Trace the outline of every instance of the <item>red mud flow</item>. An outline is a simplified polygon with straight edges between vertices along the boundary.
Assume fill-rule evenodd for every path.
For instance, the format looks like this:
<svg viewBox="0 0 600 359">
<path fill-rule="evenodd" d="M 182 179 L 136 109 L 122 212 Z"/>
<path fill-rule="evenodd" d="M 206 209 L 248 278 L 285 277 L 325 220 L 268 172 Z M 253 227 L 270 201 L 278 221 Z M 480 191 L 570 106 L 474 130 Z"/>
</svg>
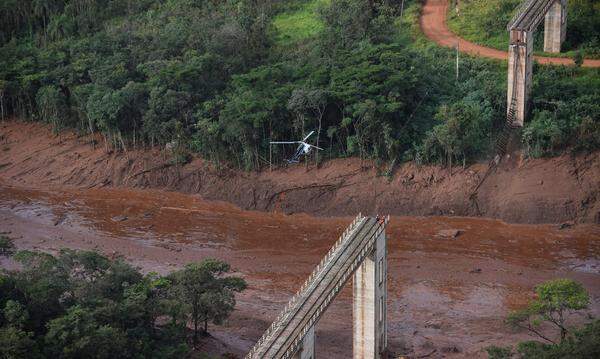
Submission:
<svg viewBox="0 0 600 359">
<path fill-rule="evenodd" d="M 18 247 L 53 252 L 63 247 L 100 250 L 110 256 L 121 255 L 145 271 L 168 272 L 190 262 L 211 256 L 225 260 L 249 282 L 249 289 L 239 296 L 236 311 L 224 326 L 211 328 L 216 340 L 207 341 L 205 349 L 215 354 L 229 352 L 242 356 L 259 337 L 347 225 L 352 218 L 318 218 L 303 214 L 291 215 L 242 210 L 227 203 L 203 201 L 199 196 L 166 191 L 110 188 L 95 189 L 55 188 L 31 190 L 0 182 L 0 231 L 14 238 Z M 388 228 L 389 297 L 388 302 L 390 347 L 395 353 L 413 356 L 472 358 L 485 356 L 482 348 L 492 344 L 505 345 L 529 338 L 526 334 L 512 331 L 503 324 L 503 319 L 509 310 L 522 306 L 530 298 L 534 285 L 548 279 L 560 277 L 572 278 L 582 283 L 592 295 L 592 304 L 587 312 L 598 317 L 600 312 L 600 225 L 579 224 L 561 229 L 556 225 L 516 225 L 494 220 L 453 217 L 400 217 L 394 216 Z M 346 358 L 351 356 L 351 291 L 348 285 L 317 325 L 317 349 L 319 357 Z M 461 231 L 457 238 L 444 236 L 439 232 L 448 229 Z M 4 261 L 2 265 L 9 268 L 12 263 Z"/>
<path fill-rule="evenodd" d="M 319 216 L 352 216 L 359 212 L 370 213 L 388 213 L 394 215 L 428 215 L 477 216 L 496 218 L 515 223 L 559 223 L 567 221 L 600 223 L 600 152 L 576 156 L 570 154 L 548 159 L 528 159 L 517 152 L 504 161 L 480 188 L 476 207 L 469 199 L 472 190 L 487 169 L 486 161 L 465 167 L 457 166 L 452 169 L 436 166 L 418 166 L 413 163 L 406 163 L 399 166 L 391 177 L 381 175 L 387 168 L 376 170 L 372 163 L 354 158 L 328 161 L 317 170 L 313 164 L 308 170 L 303 165 L 260 172 L 246 172 L 216 168 L 199 157 L 183 167 L 170 166 L 170 156 L 156 150 L 129 150 L 125 153 L 107 152 L 99 135 L 94 148 L 91 136 L 79 136 L 71 132 L 53 135 L 49 127 L 41 124 L 12 121 L 0 124 L 0 180 L 20 187 L 44 189 L 49 187 L 72 188 L 103 188 L 120 187 L 169 190 L 200 195 L 203 199 L 227 201 L 244 209 L 286 213 L 306 213 Z"/>
<path fill-rule="evenodd" d="M 425 0 L 420 21 L 421 28 L 424 34 L 431 40 L 442 46 L 455 48 L 458 43 L 460 51 L 471 55 L 503 60 L 508 58 L 507 52 L 479 45 L 461 38 L 452 32 L 447 26 L 446 19 L 449 4 L 449 0 Z M 561 65 L 570 66 L 574 65 L 573 59 L 567 58 L 538 56 L 534 56 L 536 61 L 541 64 L 548 65 Z M 600 60 L 596 59 L 584 59 L 583 67 L 600 67 Z"/>
</svg>

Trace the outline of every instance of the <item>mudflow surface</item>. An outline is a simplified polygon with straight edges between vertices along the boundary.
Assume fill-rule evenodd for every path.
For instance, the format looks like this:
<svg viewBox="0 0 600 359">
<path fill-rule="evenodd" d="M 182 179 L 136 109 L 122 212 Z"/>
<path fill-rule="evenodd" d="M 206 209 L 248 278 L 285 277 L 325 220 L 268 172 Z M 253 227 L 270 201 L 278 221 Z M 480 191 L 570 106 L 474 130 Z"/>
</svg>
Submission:
<svg viewBox="0 0 600 359">
<path fill-rule="evenodd" d="M 56 252 L 62 248 L 93 249 L 111 256 L 121 256 L 146 271 L 169 272 L 190 262 L 212 256 L 227 261 L 249 282 L 249 289 L 239 296 L 236 311 L 224 326 L 210 328 L 214 338 L 205 340 L 204 349 L 214 354 L 231 353 L 241 356 L 251 347 L 357 213 L 393 213 L 388 230 L 389 297 L 388 302 L 390 349 L 396 353 L 419 357 L 483 357 L 486 345 L 505 345 L 532 338 L 525 333 L 512 331 L 502 322 L 508 312 L 526 304 L 536 283 L 562 276 L 580 281 L 592 295 L 591 307 L 584 314 L 573 318 L 573 323 L 581 322 L 587 315 L 600 315 L 600 231 L 597 199 L 600 177 L 600 161 L 597 154 L 528 161 L 515 154 L 484 184 L 478 198 L 481 214 L 517 222 L 552 222 L 556 224 L 509 224 L 499 220 L 462 217 L 475 214 L 464 198 L 487 166 L 483 164 L 454 169 L 452 175 L 446 168 L 404 165 L 390 178 L 377 175 L 377 171 L 355 159 L 329 161 L 319 169 L 298 167 L 255 173 L 219 170 L 199 159 L 181 168 L 169 165 L 168 156 L 157 150 L 130 149 L 125 153 L 106 152 L 99 137 L 77 136 L 74 132 L 55 136 L 43 125 L 12 122 L 0 124 L 0 231 L 14 239 L 18 248 Z M 317 354 L 324 357 L 343 358 L 351 356 L 351 289 L 348 284 L 317 326 Z M 15 263 L 3 259 L 2 267 L 15 268 Z"/>
</svg>

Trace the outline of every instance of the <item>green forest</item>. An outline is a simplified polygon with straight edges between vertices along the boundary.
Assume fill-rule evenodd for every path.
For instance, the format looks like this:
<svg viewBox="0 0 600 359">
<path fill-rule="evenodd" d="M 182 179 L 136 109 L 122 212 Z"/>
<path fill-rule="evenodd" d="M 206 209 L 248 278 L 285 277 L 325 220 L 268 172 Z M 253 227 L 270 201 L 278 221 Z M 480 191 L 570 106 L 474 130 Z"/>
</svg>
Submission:
<svg viewBox="0 0 600 359">
<path fill-rule="evenodd" d="M 209 335 L 209 324 L 223 324 L 235 307 L 235 294 L 247 288 L 244 280 L 231 275 L 229 264 L 212 259 L 206 259 L 201 262 L 188 264 L 184 268 L 164 276 L 153 273 L 144 274 L 120 258 L 111 259 L 95 252 L 63 249 L 56 255 L 32 251 L 16 251 L 9 237 L 0 236 L 0 256 L 10 256 L 21 268 L 15 271 L 0 270 L 0 357 L 13 359 L 64 358 L 207 358 L 199 348 L 201 338 Z"/>
<path fill-rule="evenodd" d="M 506 114 L 506 64 L 462 56 L 457 74 L 454 52 L 428 43 L 418 29 L 420 2 L 376 0 L 204 0 L 6 0 L 0 4 L 0 98 L 1 117 L 49 123 L 56 132 L 71 127 L 83 133 L 102 134 L 106 146 L 114 150 L 170 145 L 177 149 L 177 160 L 185 161 L 193 153 L 219 164 L 247 170 L 259 170 L 269 164 L 269 141 L 296 139 L 315 129 L 315 143 L 324 148 L 319 159 L 358 156 L 392 164 L 412 160 L 422 163 L 467 163 L 489 156 Z M 523 146 L 531 156 L 547 156 L 569 151 L 591 151 L 600 147 L 600 70 L 594 69 L 535 66 L 531 116 L 523 131 Z M 290 149 L 274 148 L 274 158 L 281 159 Z"/>
</svg>

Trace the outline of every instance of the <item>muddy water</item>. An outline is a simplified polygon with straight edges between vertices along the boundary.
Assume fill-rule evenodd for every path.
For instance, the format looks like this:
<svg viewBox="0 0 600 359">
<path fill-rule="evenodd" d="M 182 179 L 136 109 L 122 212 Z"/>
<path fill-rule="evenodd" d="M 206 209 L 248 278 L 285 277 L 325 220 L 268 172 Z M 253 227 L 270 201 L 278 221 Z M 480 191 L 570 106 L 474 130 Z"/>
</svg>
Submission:
<svg viewBox="0 0 600 359">
<path fill-rule="evenodd" d="M 117 189 L 74 190 L 70 189 L 35 190 L 0 185 L 0 232 L 9 232 L 20 248 L 56 251 L 63 247 L 101 250 L 109 255 L 121 255 L 146 271 L 168 272 L 189 262 L 211 256 L 228 261 L 249 282 L 249 289 L 238 297 L 238 309 L 225 326 L 214 329 L 215 336 L 224 346 L 206 348 L 218 352 L 230 352 L 241 354 L 250 347 L 351 220 L 351 218 L 326 218 L 245 211 L 224 203 L 206 202 L 197 197 L 170 192 Z M 502 321 L 507 312 L 526 303 L 535 284 L 551 278 L 568 277 L 582 282 L 594 297 L 589 314 L 600 315 L 600 226 L 580 225 L 561 230 L 557 225 L 511 225 L 499 221 L 467 218 L 429 217 L 393 217 L 388 228 L 389 266 L 389 334 L 391 350 L 415 356 L 432 353 L 430 357 L 470 357 L 483 355 L 482 348 L 488 345 L 513 343 L 528 338 L 526 334 L 511 331 Z M 348 285 L 317 326 L 318 354 L 336 358 L 348 357 L 351 352 L 351 293 Z M 462 233 L 454 239 L 441 236 L 439 231 L 456 228 Z"/>
</svg>

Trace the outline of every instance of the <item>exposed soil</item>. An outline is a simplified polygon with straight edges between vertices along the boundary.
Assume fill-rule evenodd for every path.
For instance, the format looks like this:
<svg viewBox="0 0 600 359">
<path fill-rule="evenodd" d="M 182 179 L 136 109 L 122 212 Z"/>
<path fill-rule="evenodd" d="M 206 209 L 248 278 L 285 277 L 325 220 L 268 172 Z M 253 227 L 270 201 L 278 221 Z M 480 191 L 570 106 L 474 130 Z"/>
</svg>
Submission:
<svg viewBox="0 0 600 359">
<path fill-rule="evenodd" d="M 477 206 L 468 199 L 471 191 L 487 168 L 487 163 L 453 168 L 451 175 L 448 168 L 436 166 L 418 166 L 413 163 L 402 164 L 390 178 L 379 174 L 372 164 L 354 158 L 328 161 L 319 168 L 301 165 L 257 173 L 218 169 L 199 158 L 182 167 L 170 165 L 170 156 L 156 150 L 130 150 L 124 153 L 107 152 L 100 138 L 96 138 L 97 145 L 92 146 L 92 137 L 64 131 L 61 135 L 53 135 L 48 126 L 37 123 L 12 122 L 0 123 L 0 179 L 6 183 L 28 188 L 90 188 L 123 187 L 166 189 L 187 193 L 199 194 L 203 199 L 227 201 L 245 209 L 287 213 L 307 213 L 320 216 L 334 216 L 353 215 L 361 211 L 365 213 L 389 213 L 393 215 L 436 215 L 481 216 L 519 223 L 557 223 L 567 221 L 600 223 L 600 157 L 598 152 L 584 155 L 565 155 L 549 159 L 525 159 L 518 152 L 507 158 L 479 190 Z"/>
<path fill-rule="evenodd" d="M 229 204 L 203 201 L 198 196 L 158 190 L 141 190 L 120 188 L 29 190 L 0 183 L 0 231 L 9 235 L 20 249 L 33 249 L 55 252 L 64 247 L 97 250 L 112 256 L 123 256 L 146 271 L 168 272 L 190 262 L 210 256 L 226 260 L 249 282 L 249 289 L 238 296 L 237 309 L 224 326 L 209 328 L 215 339 L 205 340 L 204 349 L 215 354 L 230 352 L 241 356 L 251 347 L 348 224 L 352 218 L 320 218 L 301 214 L 289 215 L 242 210 Z M 393 352 L 414 357 L 486 357 L 482 348 L 491 345 L 507 345 L 531 338 L 525 333 L 512 331 L 502 322 L 508 311 L 523 306 L 532 296 L 532 287 L 545 280 L 560 277 L 572 278 L 582 283 L 593 297 L 590 308 L 574 318 L 572 324 L 600 315 L 600 225 L 578 224 L 561 229 L 558 225 L 512 225 L 496 220 L 455 217 L 392 217 L 387 230 L 389 281 L 388 302 L 390 347 Z M 349 284 L 320 321 L 316 329 L 318 357 L 347 358 L 351 356 L 351 292 Z M 6 268 L 15 264 L 5 261 L 0 264 Z"/>
<path fill-rule="evenodd" d="M 447 11 L 449 4 L 449 0 L 425 0 L 420 21 L 421 29 L 428 38 L 442 46 L 455 48 L 458 44 L 460 52 L 466 53 L 471 55 L 504 60 L 508 58 L 507 52 L 479 45 L 461 38 L 452 32 L 448 27 L 446 21 Z M 563 65 L 570 66 L 574 65 L 573 59 L 565 58 L 538 56 L 533 56 L 538 63 L 546 65 Z M 596 59 L 584 59 L 583 67 L 600 67 L 600 60 Z"/>
</svg>

